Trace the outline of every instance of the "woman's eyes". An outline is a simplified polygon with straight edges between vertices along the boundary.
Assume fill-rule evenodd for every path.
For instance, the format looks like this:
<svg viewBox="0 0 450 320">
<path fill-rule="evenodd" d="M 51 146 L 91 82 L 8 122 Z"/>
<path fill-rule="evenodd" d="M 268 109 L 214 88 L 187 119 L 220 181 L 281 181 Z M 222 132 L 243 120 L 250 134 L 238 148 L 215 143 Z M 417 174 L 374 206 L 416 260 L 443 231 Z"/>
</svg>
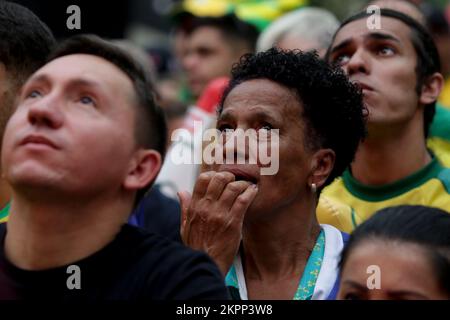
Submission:
<svg viewBox="0 0 450 320">
<path fill-rule="evenodd" d="M 217 128 L 220 132 L 227 132 L 235 130 L 231 125 L 225 124 L 221 124 L 223 125 L 218 125 Z M 269 131 L 273 129 L 273 126 L 269 124 L 264 124 L 262 125 L 256 129 L 256 131 L 263 130 Z"/>
<path fill-rule="evenodd" d="M 357 293 L 353 293 L 352 292 L 345 294 L 344 297 L 345 300 L 361 300 L 361 298 Z"/>
<path fill-rule="evenodd" d="M 263 129 L 261 130 L 265 130 L 269 131 L 273 129 L 273 126 L 271 124 L 267 123 L 265 124 L 263 124 L 259 129 L 259 130 Z"/>
<path fill-rule="evenodd" d="M 233 128 L 228 124 L 221 124 L 217 126 L 217 129 L 221 132 L 233 130 Z"/>
</svg>

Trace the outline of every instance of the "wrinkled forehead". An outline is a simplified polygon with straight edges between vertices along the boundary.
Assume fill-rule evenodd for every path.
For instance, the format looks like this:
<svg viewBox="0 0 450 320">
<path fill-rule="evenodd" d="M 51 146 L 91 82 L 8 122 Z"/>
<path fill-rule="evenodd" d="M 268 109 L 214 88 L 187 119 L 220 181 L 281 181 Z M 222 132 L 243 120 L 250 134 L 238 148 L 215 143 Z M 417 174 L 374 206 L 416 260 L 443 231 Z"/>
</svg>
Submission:
<svg viewBox="0 0 450 320">
<path fill-rule="evenodd" d="M 80 80 L 84 80 L 100 84 L 106 89 L 109 88 L 113 90 L 121 89 L 132 90 L 132 80 L 121 69 L 112 63 L 98 56 L 87 54 L 72 54 L 57 58 L 47 63 L 33 74 L 28 81 L 29 82 L 45 78 L 50 81 L 70 81 L 75 79 Z"/>
<path fill-rule="evenodd" d="M 67 75 L 74 74 L 72 75 L 86 74 L 95 75 L 99 77 L 109 77 L 112 75 L 119 80 L 127 80 L 131 81 L 125 73 L 118 67 L 104 58 L 89 54 L 69 54 L 71 55 L 62 56 L 50 61 L 40 68 L 35 74 L 51 72 L 56 72 Z"/>
<path fill-rule="evenodd" d="M 281 122 L 284 117 L 293 114 L 298 115 L 299 108 L 302 106 L 298 96 L 295 91 L 276 82 L 265 78 L 258 78 L 243 81 L 243 82 L 233 87 L 225 97 L 222 108 L 219 108 L 219 117 L 225 117 L 231 114 L 240 114 L 244 113 L 251 114 L 258 116 L 263 113 L 269 115 L 274 118 L 279 118 Z"/>
<path fill-rule="evenodd" d="M 378 0 L 370 2 L 369 6 L 374 5 L 379 7 L 383 9 L 389 9 L 400 12 L 409 16 L 413 18 L 423 25 L 426 26 L 426 18 L 419 8 L 415 5 L 409 1 L 403 0 Z"/>
<path fill-rule="evenodd" d="M 337 31 L 330 49 L 332 49 L 340 45 L 344 42 L 358 39 L 362 39 L 362 40 L 379 36 L 386 36 L 395 38 L 404 45 L 412 45 L 411 36 L 411 29 L 407 24 L 400 20 L 392 17 L 380 16 L 379 24 L 376 28 L 372 28 L 373 16 L 363 17 L 359 19 L 349 22 Z"/>
</svg>

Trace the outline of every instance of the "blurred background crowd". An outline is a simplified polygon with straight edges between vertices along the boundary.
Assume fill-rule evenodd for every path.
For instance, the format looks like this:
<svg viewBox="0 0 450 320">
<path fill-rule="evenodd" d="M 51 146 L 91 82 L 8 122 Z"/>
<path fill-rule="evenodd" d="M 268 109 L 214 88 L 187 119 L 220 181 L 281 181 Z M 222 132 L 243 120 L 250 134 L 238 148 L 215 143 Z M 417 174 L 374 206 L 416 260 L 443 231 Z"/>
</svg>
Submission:
<svg viewBox="0 0 450 320">
<path fill-rule="evenodd" d="M 104 3 L 89 1 L 48 1 L 17 0 L 13 1 L 28 7 L 45 22 L 59 39 L 79 33 L 93 33 L 106 38 L 122 40 L 128 48 L 134 52 L 147 67 L 154 80 L 158 94 L 159 104 L 165 109 L 169 124 L 169 131 L 182 126 L 182 120 L 189 106 L 195 103 L 209 81 L 220 76 L 227 76 L 232 63 L 236 62 L 242 53 L 267 49 L 275 43 L 280 47 L 292 49 L 320 48 L 320 44 L 316 43 L 318 35 L 329 34 L 330 38 L 341 21 L 346 17 L 366 7 L 369 2 L 364 0 L 163 0 L 135 0 Z M 448 22 L 450 18 L 450 5 L 447 0 L 413 0 L 424 12 L 430 30 L 433 35 L 441 56 L 442 72 L 447 78 L 450 74 L 450 36 Z M 81 10 L 81 30 L 71 30 L 65 27 L 69 15 L 66 11 L 71 4 L 77 4 Z M 235 52 L 227 52 L 227 41 L 223 42 L 219 33 L 221 29 L 228 30 L 228 35 L 233 37 L 235 30 L 242 36 L 229 41 Z M 450 106 L 450 84 L 448 80 L 439 101 L 445 106 Z M 217 28 L 210 32 L 205 28 L 200 32 L 192 32 L 199 24 L 209 25 L 217 22 Z M 302 16 L 301 12 L 306 7 L 320 8 L 325 10 L 310 11 Z M 232 17 L 218 22 L 207 21 L 197 18 L 219 18 Z M 319 54 L 324 53 L 331 39 L 323 39 L 323 47 Z"/>
</svg>

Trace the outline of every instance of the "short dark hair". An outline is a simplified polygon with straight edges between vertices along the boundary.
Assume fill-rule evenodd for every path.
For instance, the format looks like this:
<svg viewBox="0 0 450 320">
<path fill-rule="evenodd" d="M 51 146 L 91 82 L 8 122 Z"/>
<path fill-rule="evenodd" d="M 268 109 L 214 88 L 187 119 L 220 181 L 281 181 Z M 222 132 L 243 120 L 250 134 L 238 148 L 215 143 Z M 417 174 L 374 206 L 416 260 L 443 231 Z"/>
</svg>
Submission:
<svg viewBox="0 0 450 320">
<path fill-rule="evenodd" d="M 407 15 L 397 11 L 389 9 L 380 9 L 381 16 L 397 19 L 407 25 L 411 31 L 411 35 L 410 39 L 417 56 L 416 72 L 417 76 L 416 92 L 420 95 L 423 84 L 426 82 L 427 78 L 436 72 L 440 72 L 441 68 L 440 60 L 438 51 L 432 37 L 423 25 L 419 22 Z M 430 127 L 436 111 L 436 102 L 434 102 L 424 106 L 424 129 L 425 137 L 428 137 Z M 333 37 L 333 41 L 340 30 L 346 25 L 354 21 L 369 17 L 374 13 L 362 11 L 346 19 L 340 26 Z M 326 55 L 326 60 L 329 61 L 331 46 Z"/>
<path fill-rule="evenodd" d="M 28 9 L 18 4 L 5 1 L 0 1 L 0 62 L 4 64 L 6 71 L 10 74 L 9 78 L 17 88 L 21 86 L 31 74 L 44 64 L 47 58 L 56 42 L 50 29 L 32 12 Z"/>
<path fill-rule="evenodd" d="M 161 154 L 162 159 L 164 159 L 166 149 L 167 133 L 167 126 L 163 111 L 155 103 L 153 86 L 148 76 L 139 63 L 135 60 L 121 48 L 95 35 L 77 35 L 67 39 L 60 44 L 50 56 L 49 61 L 56 59 L 63 56 L 74 54 L 87 54 L 100 57 L 108 61 L 116 66 L 124 72 L 130 79 L 133 85 L 136 97 L 136 142 L 139 147 L 149 148 L 154 149 Z M 137 202 L 144 194 L 151 185 L 151 184 L 137 193 Z"/>
<path fill-rule="evenodd" d="M 379 211 L 366 221 L 357 227 L 351 235 L 349 242 L 342 252 L 340 264 L 342 270 L 352 251 L 360 244 L 367 241 L 381 240 L 391 242 L 395 241 L 414 244 L 418 245 L 424 248 L 428 254 L 429 260 L 436 273 L 438 282 L 441 284 L 443 290 L 450 295 L 450 214 L 440 209 L 422 206 L 416 206 L 405 205 L 386 208 Z"/>
<path fill-rule="evenodd" d="M 255 54 L 248 54 L 243 56 L 238 64 L 233 65 L 231 80 L 223 95 L 219 108 L 219 115 L 222 111 L 224 103 L 229 93 L 238 85 L 246 81 L 257 79 L 267 79 L 275 82 L 295 92 L 298 101 L 303 107 L 299 112 L 299 119 L 303 119 L 306 125 L 305 146 L 311 149 L 330 148 L 335 152 L 336 156 L 334 167 L 322 188 L 333 181 L 336 177 L 340 176 L 353 160 L 357 148 L 366 133 L 365 121 L 367 112 L 364 106 L 361 90 L 351 83 L 341 69 L 329 66 L 326 62 L 321 60 L 315 52 L 303 52 L 299 50 L 283 50 L 276 48 L 272 48 L 266 51 Z"/>
<path fill-rule="evenodd" d="M 249 23 L 241 20 L 234 14 L 228 14 L 220 17 L 193 17 L 189 25 L 185 29 L 186 33 L 190 34 L 200 27 L 212 27 L 217 29 L 221 32 L 225 39 L 229 41 L 231 46 L 235 47 L 235 43 L 239 42 L 243 44 L 248 48 L 249 52 L 255 52 L 256 43 L 259 33 L 257 28 Z"/>
</svg>

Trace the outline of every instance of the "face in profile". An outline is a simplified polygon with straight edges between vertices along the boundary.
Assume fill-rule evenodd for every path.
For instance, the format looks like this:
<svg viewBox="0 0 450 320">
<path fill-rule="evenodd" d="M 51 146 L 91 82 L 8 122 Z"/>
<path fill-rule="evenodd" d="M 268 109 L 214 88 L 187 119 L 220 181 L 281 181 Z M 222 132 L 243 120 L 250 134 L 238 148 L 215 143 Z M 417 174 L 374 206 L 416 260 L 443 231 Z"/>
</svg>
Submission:
<svg viewBox="0 0 450 320">
<path fill-rule="evenodd" d="M 116 66 L 100 57 L 83 54 L 74 54 L 55 59 L 36 72 L 27 82 L 22 89 L 16 110 L 7 125 L 2 153 L 2 168 L 8 181 L 16 188 L 31 191 L 37 188 L 42 197 L 46 191 L 60 191 L 74 195 L 89 195 L 119 188 L 130 167 L 131 158 L 136 148 L 135 129 L 134 91 L 131 80 Z"/>
<path fill-rule="evenodd" d="M 366 240 L 357 244 L 349 254 L 341 272 L 341 284 L 337 299 L 356 300 L 425 300 L 450 299 L 450 294 L 442 288 L 430 255 L 424 247 L 411 243 L 396 241 Z"/>
</svg>

